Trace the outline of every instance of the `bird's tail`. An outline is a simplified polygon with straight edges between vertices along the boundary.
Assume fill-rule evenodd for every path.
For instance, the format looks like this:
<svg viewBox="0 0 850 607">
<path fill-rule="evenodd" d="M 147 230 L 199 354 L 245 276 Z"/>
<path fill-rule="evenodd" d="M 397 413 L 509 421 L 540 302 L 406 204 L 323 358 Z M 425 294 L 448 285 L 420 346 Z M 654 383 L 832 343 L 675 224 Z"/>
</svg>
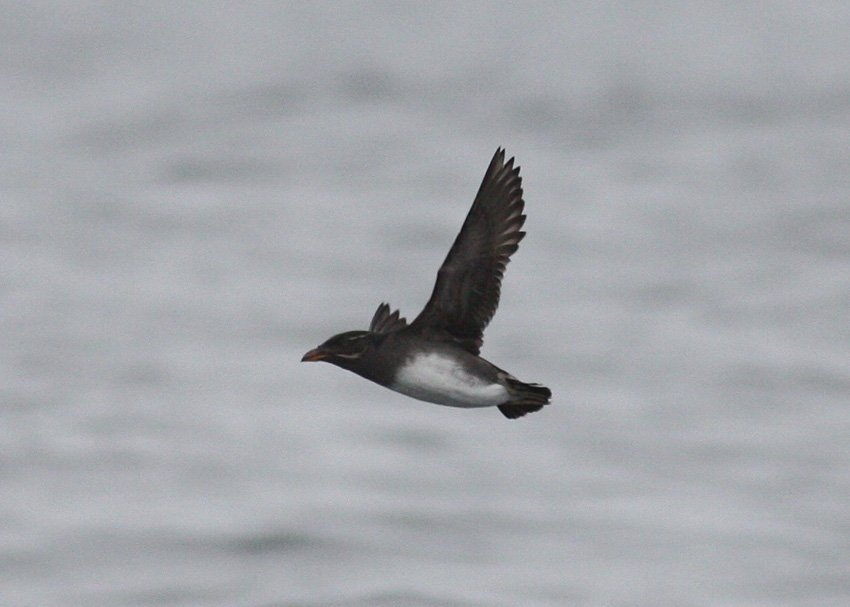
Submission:
<svg viewBox="0 0 850 607">
<path fill-rule="evenodd" d="M 508 389 L 514 399 L 507 403 L 498 406 L 499 409 L 506 418 L 513 419 L 521 417 L 528 413 L 535 412 L 541 409 L 544 405 L 549 404 L 551 396 L 551 390 L 544 386 L 537 384 L 532 384 L 524 383 L 511 376 L 505 376 L 505 380 Z"/>
</svg>

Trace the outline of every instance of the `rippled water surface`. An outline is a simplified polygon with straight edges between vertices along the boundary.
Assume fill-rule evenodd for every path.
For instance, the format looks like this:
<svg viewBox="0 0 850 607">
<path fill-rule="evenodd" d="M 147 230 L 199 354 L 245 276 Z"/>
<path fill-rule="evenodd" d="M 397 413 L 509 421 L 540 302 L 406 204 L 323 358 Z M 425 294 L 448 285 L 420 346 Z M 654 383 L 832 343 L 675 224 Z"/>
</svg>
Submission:
<svg viewBox="0 0 850 607">
<path fill-rule="evenodd" d="M 850 47 L 850 8 L 787 1 L 761 11 L 711 3 L 410 5 L 390 3 L 293 4 L 68 2 L 10 3 L 1 9 L 0 186 L 0 603 L 11 606 L 473 607 L 496 606 L 836 606 L 850 603 Z M 507 271 L 500 311 L 487 331 L 483 355 L 525 380 L 549 384 L 556 397 L 543 412 L 510 422 L 493 410 L 455 410 L 406 399 L 328 365 L 299 365 L 301 354 L 335 332 L 366 326 L 379 302 L 389 301 L 411 319 L 421 309 L 493 151 L 502 144 L 524 169 L 528 235 Z"/>
</svg>

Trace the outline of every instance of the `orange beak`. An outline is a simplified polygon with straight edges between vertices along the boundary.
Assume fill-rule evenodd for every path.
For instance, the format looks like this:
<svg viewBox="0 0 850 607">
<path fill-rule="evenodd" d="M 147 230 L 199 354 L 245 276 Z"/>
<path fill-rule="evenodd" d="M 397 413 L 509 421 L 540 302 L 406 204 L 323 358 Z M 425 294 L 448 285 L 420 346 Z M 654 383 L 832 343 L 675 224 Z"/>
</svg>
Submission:
<svg viewBox="0 0 850 607">
<path fill-rule="evenodd" d="M 302 357 L 301 362 L 311 362 L 320 361 L 326 358 L 327 354 L 321 351 L 317 348 L 309 351 Z"/>
</svg>

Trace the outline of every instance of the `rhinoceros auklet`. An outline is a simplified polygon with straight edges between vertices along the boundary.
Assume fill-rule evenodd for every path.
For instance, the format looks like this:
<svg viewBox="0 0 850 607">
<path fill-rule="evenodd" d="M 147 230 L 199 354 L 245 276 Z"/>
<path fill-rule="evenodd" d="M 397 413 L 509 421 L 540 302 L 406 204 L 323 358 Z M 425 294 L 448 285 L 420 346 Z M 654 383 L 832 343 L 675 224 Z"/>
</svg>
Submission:
<svg viewBox="0 0 850 607">
<path fill-rule="evenodd" d="M 505 151 L 499 147 L 492 159 L 467 217 L 438 273 L 432 295 L 422 311 L 410 324 L 383 302 L 374 314 L 368 331 L 349 331 L 334 336 L 303 356 L 302 361 L 326 361 L 393 390 L 417 399 L 447 406 L 470 408 L 497 406 L 506 417 L 513 419 L 538 410 L 550 402 L 551 391 L 544 386 L 522 382 L 478 355 L 485 330 L 499 304 L 501 280 L 507 263 L 525 234 L 521 229 L 526 219 L 519 169 L 512 158 L 505 163 Z"/>
</svg>

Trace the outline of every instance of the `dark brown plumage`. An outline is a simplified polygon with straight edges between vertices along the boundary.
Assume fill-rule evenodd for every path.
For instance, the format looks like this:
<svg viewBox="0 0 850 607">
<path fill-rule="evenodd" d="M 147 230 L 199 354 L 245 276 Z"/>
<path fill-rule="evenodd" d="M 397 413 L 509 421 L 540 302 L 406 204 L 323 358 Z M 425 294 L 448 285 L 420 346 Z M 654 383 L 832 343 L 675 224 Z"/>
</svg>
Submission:
<svg viewBox="0 0 850 607">
<path fill-rule="evenodd" d="M 503 275 L 510 257 L 516 250 L 525 233 L 520 230 L 525 221 L 522 180 L 512 158 L 505 164 L 505 150 L 498 148 L 486 172 L 476 197 L 463 225 L 437 275 L 437 279 L 432 295 L 422 311 L 411 325 L 411 330 L 427 333 L 442 333 L 456 341 L 473 354 L 478 354 L 483 341 L 483 332 L 494 315 L 499 303 Z"/>
</svg>

